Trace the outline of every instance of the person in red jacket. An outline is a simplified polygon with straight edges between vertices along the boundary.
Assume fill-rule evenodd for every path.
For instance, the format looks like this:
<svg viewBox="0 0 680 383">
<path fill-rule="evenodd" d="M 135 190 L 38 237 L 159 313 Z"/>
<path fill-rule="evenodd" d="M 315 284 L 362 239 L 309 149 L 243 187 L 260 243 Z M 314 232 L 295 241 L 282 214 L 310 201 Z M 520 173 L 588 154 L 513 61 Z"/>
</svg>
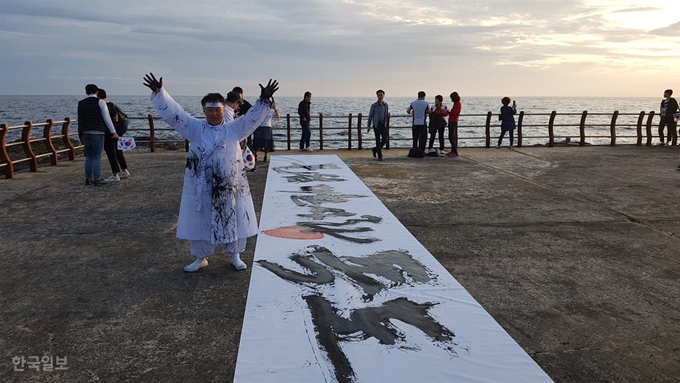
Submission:
<svg viewBox="0 0 680 383">
<path fill-rule="evenodd" d="M 445 154 L 444 149 L 444 133 L 446 125 L 445 117 L 448 116 L 449 112 L 448 108 L 443 103 L 443 96 L 438 94 L 435 98 L 435 105 L 430 108 L 430 127 L 429 131 L 430 135 L 428 151 L 433 152 L 434 143 L 436 134 L 439 134 L 439 154 Z"/>
<path fill-rule="evenodd" d="M 458 93 L 454 91 L 450 95 L 451 100 L 453 104 L 449 113 L 449 140 L 451 144 L 451 150 L 446 156 L 453 157 L 458 156 L 457 147 L 457 137 L 458 139 L 457 131 L 458 123 L 460 115 L 462 109 L 462 105 L 460 97 Z"/>
</svg>

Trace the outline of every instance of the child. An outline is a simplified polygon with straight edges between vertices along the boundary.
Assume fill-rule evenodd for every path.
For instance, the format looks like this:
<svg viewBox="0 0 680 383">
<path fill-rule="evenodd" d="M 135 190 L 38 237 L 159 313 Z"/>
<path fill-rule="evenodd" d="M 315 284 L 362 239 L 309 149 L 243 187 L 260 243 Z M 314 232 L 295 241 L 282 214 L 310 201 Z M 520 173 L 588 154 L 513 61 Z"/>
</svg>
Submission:
<svg viewBox="0 0 680 383">
<path fill-rule="evenodd" d="M 515 123 L 514 116 L 516 113 L 516 106 L 515 101 L 512 101 L 512 107 L 508 106 L 512 100 L 507 96 L 503 97 L 501 101 L 503 105 L 500 109 L 499 119 L 501 122 L 501 133 L 498 140 L 497 148 L 500 148 L 504 136 L 506 132 L 509 132 L 509 137 L 510 143 L 508 147 L 512 149 L 514 136 L 513 135 L 515 127 Z"/>
</svg>

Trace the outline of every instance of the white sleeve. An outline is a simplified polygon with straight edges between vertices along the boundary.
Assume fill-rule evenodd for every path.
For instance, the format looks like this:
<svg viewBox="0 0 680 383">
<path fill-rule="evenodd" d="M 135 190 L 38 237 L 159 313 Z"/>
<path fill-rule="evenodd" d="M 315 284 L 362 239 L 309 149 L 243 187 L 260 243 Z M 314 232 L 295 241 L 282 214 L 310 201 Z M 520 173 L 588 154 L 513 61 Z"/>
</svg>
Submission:
<svg viewBox="0 0 680 383">
<path fill-rule="evenodd" d="M 246 139 L 249 136 L 260 126 L 267 116 L 271 108 L 269 104 L 258 100 L 248 111 L 246 114 L 227 123 L 227 129 L 223 132 L 234 132 L 239 141 Z"/>
<path fill-rule="evenodd" d="M 110 117 L 109 110 L 107 106 L 105 101 L 103 99 L 99 99 L 99 105 L 102 115 L 104 122 L 108 129 L 111 134 L 115 134 L 116 133 L 115 128 L 112 121 Z"/>
<path fill-rule="evenodd" d="M 164 121 L 174 129 L 187 140 L 192 141 L 192 136 L 200 135 L 200 131 L 196 129 L 192 129 L 192 126 L 201 125 L 200 121 L 190 115 L 166 92 L 164 87 L 157 93 L 151 93 L 151 99 L 152 103 L 156 110 Z"/>
</svg>

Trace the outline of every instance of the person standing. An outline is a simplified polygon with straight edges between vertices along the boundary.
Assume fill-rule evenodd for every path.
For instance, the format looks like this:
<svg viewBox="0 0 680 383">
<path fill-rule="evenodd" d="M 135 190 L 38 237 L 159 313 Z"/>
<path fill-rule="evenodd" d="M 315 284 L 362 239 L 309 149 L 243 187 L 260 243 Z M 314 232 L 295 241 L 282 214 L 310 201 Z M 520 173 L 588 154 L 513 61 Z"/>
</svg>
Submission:
<svg viewBox="0 0 680 383">
<path fill-rule="evenodd" d="M 224 106 L 225 114 L 225 120 L 230 121 L 234 120 L 237 116 L 237 111 L 240 105 L 240 100 L 238 95 L 239 94 L 233 91 L 229 91 L 225 100 L 225 108 Z"/>
<path fill-rule="evenodd" d="M 101 177 L 101 157 L 104 146 L 105 136 L 108 132 L 117 140 L 119 137 L 115 130 L 114 126 L 110 117 L 108 108 L 104 100 L 98 98 L 97 96 L 99 89 L 95 84 L 89 84 L 85 86 L 86 97 L 78 102 L 78 129 L 79 137 L 84 146 L 85 156 L 85 184 L 90 185 L 99 186 L 103 185 Z"/>
<path fill-rule="evenodd" d="M 311 152 L 313 151 L 310 147 L 311 129 L 310 131 L 311 109 L 311 101 L 312 95 L 310 91 L 305 91 L 303 100 L 298 104 L 298 113 L 302 130 L 300 142 L 300 151 L 306 151 Z"/>
<path fill-rule="evenodd" d="M 506 132 L 509 132 L 509 139 L 510 143 L 508 147 L 512 148 L 513 144 L 515 124 L 514 116 L 516 113 L 516 105 L 515 101 L 512 101 L 512 107 L 509 106 L 511 99 L 506 96 L 501 99 L 503 105 L 500 109 L 499 119 L 501 122 L 501 133 L 498 140 L 497 148 L 501 148 L 501 144 Z"/>
<path fill-rule="evenodd" d="M 255 161 L 257 161 L 257 151 L 260 150 L 264 151 L 264 157 L 263 162 L 267 163 L 267 154 L 275 150 L 272 129 L 272 118 L 281 118 L 274 102 L 269 113 L 261 125 L 257 129 L 253 135 L 253 154 L 255 157 Z"/>
<path fill-rule="evenodd" d="M 659 145 L 664 145 L 664 128 L 667 127 L 668 131 L 668 136 L 667 134 L 665 145 L 677 144 L 677 123 L 673 115 L 677 113 L 679 108 L 678 103 L 675 99 L 671 97 L 673 93 L 672 89 L 667 89 L 664 93 L 664 100 L 661 101 L 660 108 L 660 121 L 658 129 L 660 141 Z"/>
<path fill-rule="evenodd" d="M 245 115 L 252 106 L 248 101 L 244 99 L 243 93 L 243 89 L 237 86 L 233 88 L 232 92 L 235 92 L 238 96 L 239 97 L 238 104 L 238 108 L 236 111 L 235 117 Z"/>
<path fill-rule="evenodd" d="M 245 115 L 252 106 L 248 101 L 244 99 L 243 93 L 243 89 L 237 85 L 231 90 L 238 95 L 238 107 L 234 109 L 235 111 L 234 118 Z M 246 144 L 252 151 L 252 134 L 246 138 Z"/>
<path fill-rule="evenodd" d="M 450 94 L 450 98 L 453 104 L 451 110 L 449 114 L 449 139 L 451 146 L 451 150 L 446 156 L 453 157 L 458 156 L 457 147 L 457 143 L 458 135 L 457 133 L 458 123 L 462 108 L 462 105 L 460 97 L 458 93 L 454 91 Z"/>
<path fill-rule="evenodd" d="M 430 108 L 430 125 L 429 130 L 430 136 L 428 148 L 431 153 L 434 148 L 435 135 L 438 134 L 439 140 L 439 154 L 445 154 L 444 149 L 445 145 L 444 134 L 446 126 L 446 122 L 445 117 L 447 117 L 449 113 L 448 108 L 443 103 L 443 96 L 438 94 L 435 98 L 435 105 Z"/>
<path fill-rule="evenodd" d="M 407 113 L 413 116 L 412 137 L 413 142 L 412 147 L 417 148 L 423 153 L 425 152 L 427 138 L 426 115 L 429 114 L 429 103 L 425 100 L 426 94 L 424 91 L 419 91 L 417 100 L 413 101 L 407 109 Z"/>
<path fill-rule="evenodd" d="M 112 171 L 112 175 L 104 180 L 104 182 L 115 182 L 120 181 L 121 178 L 125 178 L 130 175 L 125 157 L 124 156 L 123 151 L 118 149 L 118 141 L 120 140 L 107 132 L 105 135 L 104 149 Z M 122 113 L 118 106 L 108 100 L 106 91 L 100 88 L 97 97 L 105 101 L 116 132 L 120 136 L 124 134 L 127 127 L 127 122 L 122 120 Z M 125 126 L 123 130 L 123 125 Z"/>
<path fill-rule="evenodd" d="M 372 152 L 374 159 L 377 155 L 379 161 L 383 161 L 382 149 L 387 141 L 387 123 L 390 117 L 388 105 L 384 100 L 385 92 L 381 89 L 376 91 L 377 101 L 371 105 L 368 117 L 368 122 L 367 133 L 370 132 L 371 127 L 373 127 L 375 136 L 376 146 L 372 148 Z"/>
<path fill-rule="evenodd" d="M 188 114 L 166 91 L 161 78 L 157 80 L 152 72 L 144 76 L 144 85 L 152 91 L 151 100 L 155 109 L 166 122 L 191 143 L 187 159 L 177 229 L 177 238 L 190 240 L 190 253 L 197 259 L 183 269 L 187 272 L 194 272 L 208 265 L 207 258 L 211 256 L 217 244 L 223 244 L 225 253 L 229 254 L 231 263 L 237 270 L 245 270 L 247 266 L 240 258 L 240 254 L 245 248 L 247 238 L 258 233 L 257 220 L 251 194 L 247 184 L 241 181 L 245 178 L 243 161 L 239 143 L 254 131 L 266 117 L 273 102 L 273 95 L 278 89 L 278 82 L 270 80 L 266 87 L 261 86 L 260 98 L 244 117 L 229 122 L 225 120 L 224 97 L 218 93 L 208 93 L 201 101 L 205 120 L 200 120 Z"/>
</svg>

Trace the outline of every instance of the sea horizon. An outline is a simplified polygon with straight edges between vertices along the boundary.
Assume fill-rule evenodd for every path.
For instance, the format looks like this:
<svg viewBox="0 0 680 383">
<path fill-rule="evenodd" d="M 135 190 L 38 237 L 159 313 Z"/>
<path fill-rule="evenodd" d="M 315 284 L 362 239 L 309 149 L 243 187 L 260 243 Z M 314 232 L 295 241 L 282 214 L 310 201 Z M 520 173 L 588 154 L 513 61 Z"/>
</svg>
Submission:
<svg viewBox="0 0 680 383">
<path fill-rule="evenodd" d="M 648 113 L 652 111 L 658 114 L 661 97 L 554 97 L 515 97 L 518 112 L 524 112 L 524 136 L 545 136 L 550 113 L 555 110 L 559 115 L 554 124 L 566 124 L 577 127 L 582 111 L 588 111 L 587 125 L 596 125 L 591 131 L 597 131 L 597 135 L 608 135 L 608 126 L 615 110 L 619 112 L 617 124 L 634 124 L 640 112 Z M 12 126 L 21 126 L 27 121 L 41 123 L 49 119 L 60 121 L 67 117 L 77 119 L 77 102 L 85 95 L 0 95 L 0 122 Z M 339 128 L 347 125 L 350 113 L 355 129 L 359 113 L 363 115 L 363 127 L 375 97 L 312 97 L 312 131 L 318 129 L 319 114 L 324 115 L 323 128 Z M 498 113 L 501 106 L 500 97 L 463 97 L 460 126 L 471 125 L 476 127 L 459 129 L 459 133 L 477 136 L 481 134 L 487 113 Z M 151 103 L 148 95 L 136 95 L 126 96 L 110 95 L 108 100 L 117 104 L 131 119 L 130 130 L 140 129 L 139 136 L 148 135 L 147 115 L 158 116 Z M 286 115 L 290 115 L 293 135 L 298 134 L 297 107 L 302 97 L 275 97 L 281 118 L 273 121 L 274 128 L 286 128 Z M 392 126 L 409 126 L 411 122 L 406 110 L 415 97 L 385 97 L 393 118 Z M 173 98 L 190 114 L 199 118 L 203 117 L 200 99 L 204 96 L 187 96 L 177 95 Z M 335 133 L 337 140 L 346 139 L 346 130 L 324 132 L 325 139 L 331 139 Z M 575 127 L 557 129 L 559 134 L 574 135 Z M 12 130 L 7 140 L 16 139 L 20 132 Z M 434 94 L 425 97 L 430 104 L 434 103 Z M 446 94 L 444 105 L 451 106 L 450 100 Z M 245 95 L 245 99 L 254 102 L 257 98 Z M 493 129 L 497 128 L 497 121 L 492 119 Z M 162 133 L 176 138 L 171 131 Z M 168 127 L 160 121 L 157 127 Z M 278 133 L 277 139 L 282 139 L 282 133 Z M 404 131 L 403 135 L 408 136 L 408 132 Z"/>
</svg>

